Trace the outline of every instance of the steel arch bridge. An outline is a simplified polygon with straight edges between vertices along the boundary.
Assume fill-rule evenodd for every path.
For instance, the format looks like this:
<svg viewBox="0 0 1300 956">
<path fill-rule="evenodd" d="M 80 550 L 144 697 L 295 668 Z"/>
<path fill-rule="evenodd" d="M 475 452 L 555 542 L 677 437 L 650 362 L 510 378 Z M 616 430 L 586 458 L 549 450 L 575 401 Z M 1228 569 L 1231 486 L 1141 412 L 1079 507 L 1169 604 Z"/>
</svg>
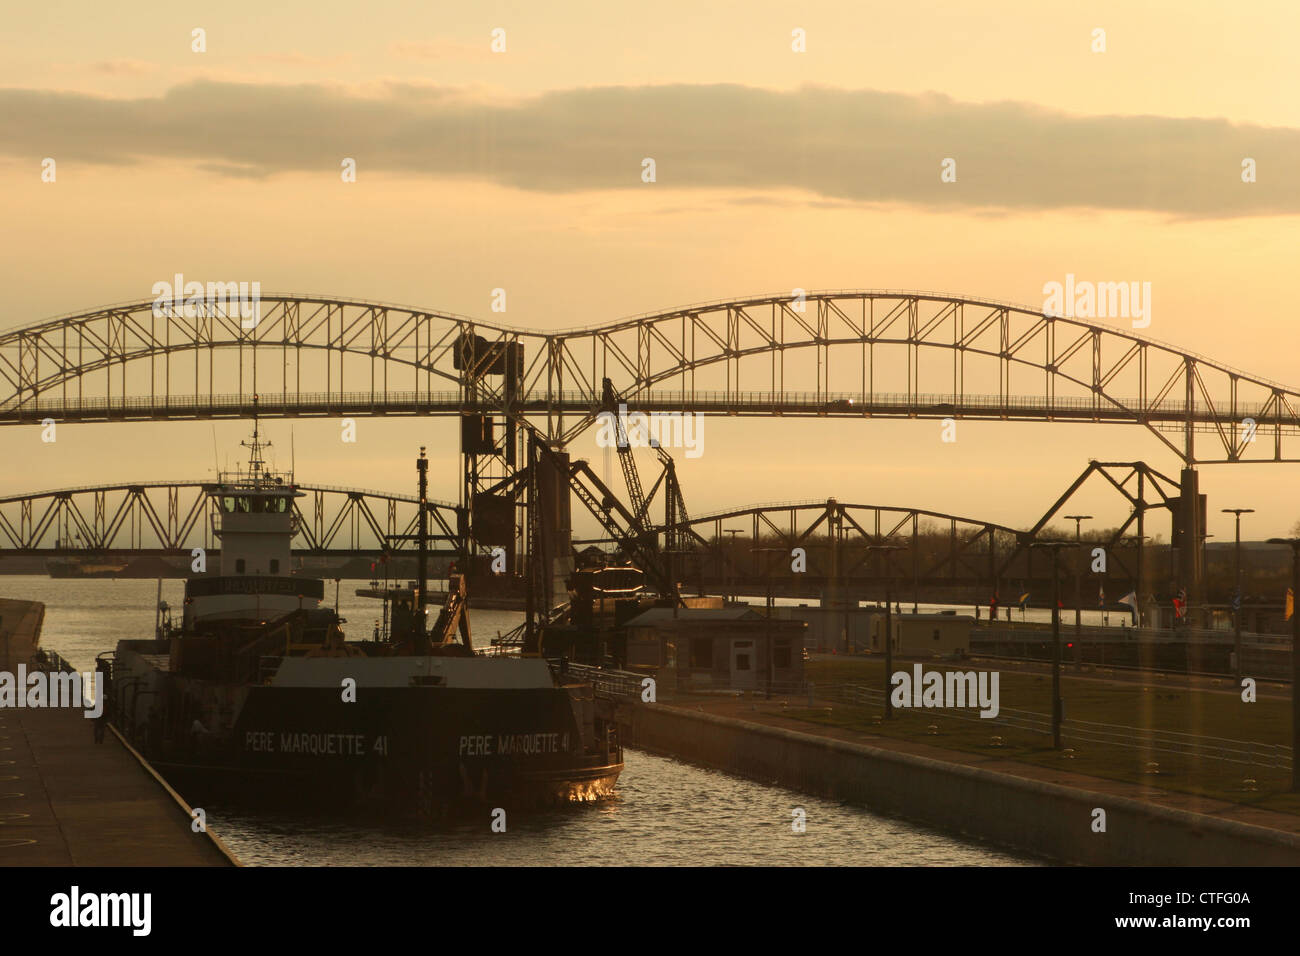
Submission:
<svg viewBox="0 0 1300 956">
<path fill-rule="evenodd" d="M 248 329 L 238 313 L 204 301 L 162 305 L 152 300 L 112 306 L 0 333 L 0 424 L 201 419 L 250 416 L 255 393 L 263 416 L 462 415 L 468 411 L 530 418 L 556 447 L 568 445 L 590 425 L 601 408 L 602 378 L 609 377 L 634 410 L 734 415 L 914 418 L 1127 424 L 1144 426 L 1185 462 L 1300 461 L 1300 392 L 1131 332 L 995 301 L 925 292 L 842 290 L 703 303 L 584 329 L 544 332 L 513 328 L 446 313 L 373 302 L 305 295 L 262 295 L 258 319 Z"/>
<path fill-rule="evenodd" d="M 220 544 L 214 530 L 220 520 L 210 493 L 216 484 L 211 479 L 91 486 L 0 497 L 0 555 L 71 556 L 102 553 L 163 554 L 199 548 L 218 549 Z M 386 553 L 414 552 L 413 538 L 417 529 L 419 500 L 416 496 L 302 483 L 295 487 L 306 496 L 293 502 L 298 528 L 293 544 L 294 554 L 374 556 Z M 436 543 L 457 540 L 457 508 L 450 503 L 427 501 L 430 535 Z"/>
<path fill-rule="evenodd" d="M 1172 481 L 1140 463 L 1093 463 L 1041 520 L 1027 531 L 971 517 L 924 509 L 838 501 L 834 498 L 749 505 L 695 516 L 678 526 L 688 547 L 685 579 L 716 586 L 730 581 L 754 586 L 770 581 L 788 585 L 799 579 L 812 587 L 878 583 L 891 574 L 901 583 L 911 582 L 914 595 L 921 585 L 982 589 L 981 600 L 1013 582 L 1033 582 L 1050 570 L 1040 558 L 1037 575 L 1030 545 L 1037 541 L 1062 504 L 1090 476 L 1098 472 L 1109 479 L 1134 508 L 1131 516 L 1107 541 L 1087 540 L 1085 550 L 1102 543 L 1106 549 L 1114 575 L 1142 592 L 1143 540 L 1126 535 L 1132 522 L 1148 511 L 1170 509 L 1167 488 L 1149 487 L 1157 478 L 1174 488 Z M 1148 494 L 1140 498 L 1106 474 L 1109 468 L 1148 475 Z M 791 563 L 796 547 L 805 549 L 806 569 L 792 574 Z M 881 545 L 896 547 L 898 554 L 883 558 L 869 549 Z M 575 540 L 574 546 L 616 543 L 609 538 Z M 728 531 L 738 531 L 745 539 L 739 547 L 723 536 Z"/>
<path fill-rule="evenodd" d="M 1001 524 L 925 509 L 844 502 L 831 498 L 752 505 L 692 517 L 678 526 L 700 556 L 733 573 L 751 575 L 783 563 L 788 567 L 793 548 L 805 548 L 808 574 L 811 578 L 839 579 L 864 573 L 873 560 L 863 546 L 871 544 L 902 544 L 910 550 L 902 558 L 910 565 L 912 576 L 919 579 L 974 577 L 994 579 L 999 571 L 998 558 L 1011 556 L 1018 543 L 1033 535 Z M 755 556 L 743 558 L 730 552 L 723 535 L 737 521 L 749 526 L 741 529 L 751 542 L 774 545 L 782 554 L 773 562 Z M 932 538 L 934 525 L 945 526 L 950 545 L 946 553 L 924 554 L 917 545 L 923 536 Z"/>
</svg>

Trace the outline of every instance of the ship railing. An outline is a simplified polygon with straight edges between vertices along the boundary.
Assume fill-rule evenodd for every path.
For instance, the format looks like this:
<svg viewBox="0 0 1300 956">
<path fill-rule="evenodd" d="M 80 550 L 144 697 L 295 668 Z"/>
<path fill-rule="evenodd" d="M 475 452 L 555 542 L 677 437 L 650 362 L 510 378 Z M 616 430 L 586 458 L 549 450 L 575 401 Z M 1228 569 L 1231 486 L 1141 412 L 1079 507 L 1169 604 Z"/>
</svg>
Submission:
<svg viewBox="0 0 1300 956">
<path fill-rule="evenodd" d="M 639 697 L 642 693 L 644 681 L 647 675 L 631 671 L 626 671 L 564 661 L 555 660 L 550 663 L 562 674 L 592 683 L 595 693 L 609 697 Z"/>
</svg>

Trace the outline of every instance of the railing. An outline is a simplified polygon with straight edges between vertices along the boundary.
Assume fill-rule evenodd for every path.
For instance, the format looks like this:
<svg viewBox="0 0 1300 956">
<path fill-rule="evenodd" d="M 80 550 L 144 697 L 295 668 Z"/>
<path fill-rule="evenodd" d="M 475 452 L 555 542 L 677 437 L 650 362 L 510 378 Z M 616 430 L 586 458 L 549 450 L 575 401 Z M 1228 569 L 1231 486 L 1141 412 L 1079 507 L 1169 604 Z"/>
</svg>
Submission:
<svg viewBox="0 0 1300 956">
<path fill-rule="evenodd" d="M 1293 750 L 1289 745 L 1271 744 L 1065 718 L 1061 723 L 1062 742 L 1091 743 L 1123 748 L 1154 754 L 1169 754 L 1247 766 L 1290 770 Z M 1052 722 L 1049 714 L 1004 708 L 994 717 L 981 717 L 976 709 L 935 708 L 935 716 L 975 722 L 992 728 L 1010 728 L 1050 737 L 1052 733 Z M 806 681 L 798 695 L 807 695 L 808 706 L 814 707 L 817 700 L 847 703 L 856 706 L 883 708 L 884 690 L 859 684 L 814 684 Z"/>
<path fill-rule="evenodd" d="M 44 648 L 40 648 L 27 664 L 28 670 L 36 670 L 47 673 L 62 673 L 66 674 L 77 673 L 76 669 L 64 658 L 55 651 Z"/>
<path fill-rule="evenodd" d="M 1265 416 L 1261 402 L 1212 408 L 1204 402 L 1167 399 L 1142 404 L 1139 399 L 1084 396 L 1042 396 L 954 395 L 947 393 L 887 393 L 698 389 L 690 390 L 653 390 L 634 396 L 628 405 L 630 411 L 771 409 L 812 410 L 850 415 L 879 413 L 918 414 L 1071 414 L 1084 417 L 1184 416 L 1189 412 L 1223 423 L 1253 416 L 1261 426 L 1280 422 L 1286 428 L 1300 425 L 1295 418 L 1275 411 Z M 44 412 L 151 412 L 238 413 L 250 406 L 252 394 L 226 393 L 219 394 L 103 397 L 73 395 L 0 403 L 0 412 L 22 411 L 34 416 Z M 457 410 L 465 406 L 462 390 L 431 391 L 390 389 L 369 391 L 258 393 L 258 407 L 263 413 L 310 408 L 341 412 L 356 411 L 375 406 L 413 411 Z M 583 390 L 525 391 L 516 396 L 515 404 L 525 410 L 558 406 L 574 410 L 599 411 L 600 396 Z"/>
<path fill-rule="evenodd" d="M 635 672 L 601 668 L 596 666 L 567 662 L 551 661 L 552 667 L 560 673 L 590 682 L 597 694 L 613 697 L 640 697 L 642 690 L 642 682 L 646 679 L 646 675 Z"/>
</svg>

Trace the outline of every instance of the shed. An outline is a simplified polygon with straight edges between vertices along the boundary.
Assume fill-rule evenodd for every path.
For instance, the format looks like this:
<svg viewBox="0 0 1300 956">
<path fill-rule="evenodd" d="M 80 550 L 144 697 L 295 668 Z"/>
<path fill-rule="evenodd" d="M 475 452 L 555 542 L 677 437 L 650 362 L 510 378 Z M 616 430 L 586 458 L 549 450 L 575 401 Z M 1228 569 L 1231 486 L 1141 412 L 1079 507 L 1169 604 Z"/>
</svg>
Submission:
<svg viewBox="0 0 1300 956">
<path fill-rule="evenodd" d="M 802 652 L 805 622 L 769 618 L 752 606 L 732 606 L 720 608 L 653 608 L 627 622 L 627 666 L 656 673 L 660 678 L 682 686 L 710 687 L 746 690 L 767 688 L 769 679 L 775 686 L 801 682 L 803 674 Z"/>
</svg>

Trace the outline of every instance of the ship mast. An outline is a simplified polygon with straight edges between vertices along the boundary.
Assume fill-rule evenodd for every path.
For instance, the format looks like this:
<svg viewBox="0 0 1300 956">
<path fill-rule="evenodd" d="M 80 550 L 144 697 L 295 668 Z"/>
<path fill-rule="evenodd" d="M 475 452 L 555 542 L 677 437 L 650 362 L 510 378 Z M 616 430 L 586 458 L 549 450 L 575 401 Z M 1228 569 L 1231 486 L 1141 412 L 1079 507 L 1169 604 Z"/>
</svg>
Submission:
<svg viewBox="0 0 1300 956">
<path fill-rule="evenodd" d="M 240 441 L 242 446 L 250 449 L 249 468 L 249 476 L 254 488 L 260 488 L 263 484 L 263 479 L 265 475 L 265 465 L 262 450 L 271 446 L 271 441 L 260 442 L 258 407 L 258 397 L 255 393 L 253 397 L 253 410 L 252 415 L 254 428 L 251 441 Z"/>
</svg>

